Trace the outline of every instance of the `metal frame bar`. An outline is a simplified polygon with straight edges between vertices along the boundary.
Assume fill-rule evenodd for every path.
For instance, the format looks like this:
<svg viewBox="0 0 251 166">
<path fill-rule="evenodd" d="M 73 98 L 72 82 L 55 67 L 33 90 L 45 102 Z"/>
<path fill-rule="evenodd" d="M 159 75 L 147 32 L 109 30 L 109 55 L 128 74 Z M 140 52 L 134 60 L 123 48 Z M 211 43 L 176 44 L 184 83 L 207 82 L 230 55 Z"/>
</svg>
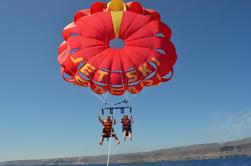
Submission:
<svg viewBox="0 0 251 166">
<path fill-rule="evenodd" d="M 110 114 L 113 115 L 114 113 L 114 111 L 119 110 L 120 110 L 121 114 L 124 114 L 126 109 L 129 109 L 130 113 L 132 113 L 132 107 L 126 106 L 124 107 L 106 107 L 102 108 L 102 115 L 106 114 L 105 113 L 105 111 L 110 111 Z"/>
</svg>

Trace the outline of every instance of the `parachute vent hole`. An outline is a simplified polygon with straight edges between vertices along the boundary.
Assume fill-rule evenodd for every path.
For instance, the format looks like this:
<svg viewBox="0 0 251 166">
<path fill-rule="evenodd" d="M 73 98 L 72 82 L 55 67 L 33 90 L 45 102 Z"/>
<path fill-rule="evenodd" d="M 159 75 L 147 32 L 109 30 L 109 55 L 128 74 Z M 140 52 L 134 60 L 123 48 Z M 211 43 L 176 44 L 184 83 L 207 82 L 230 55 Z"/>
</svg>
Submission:
<svg viewBox="0 0 251 166">
<path fill-rule="evenodd" d="M 159 33 L 154 36 L 158 37 L 165 37 L 163 33 Z"/>
<path fill-rule="evenodd" d="M 172 76 L 172 72 L 171 71 L 166 75 L 165 74 L 164 78 L 167 79 L 171 77 Z"/>
<path fill-rule="evenodd" d="M 119 49 L 124 47 L 125 46 L 125 42 L 121 39 L 119 38 L 118 38 L 111 40 L 109 43 L 109 47 L 115 49 Z"/>
<path fill-rule="evenodd" d="M 155 49 L 158 53 L 162 54 L 166 54 L 164 50 L 160 49 Z"/>
<path fill-rule="evenodd" d="M 69 75 L 70 74 L 64 73 L 64 77 L 68 79 L 71 79 L 73 77 Z"/>
<path fill-rule="evenodd" d="M 136 69 L 133 67 L 129 68 L 126 72 L 135 71 L 136 73 Z"/>
<path fill-rule="evenodd" d="M 79 64 L 77 69 L 80 70 L 86 63 L 87 62 L 83 62 Z"/>
<path fill-rule="evenodd" d="M 153 72 L 146 77 L 145 80 L 151 79 L 156 73 L 156 71 Z"/>
<path fill-rule="evenodd" d="M 89 78 L 80 72 L 78 72 L 79 76 L 82 78 L 86 80 L 91 80 Z"/>
<path fill-rule="evenodd" d="M 124 84 L 120 84 L 116 85 L 117 84 L 112 84 L 111 87 L 114 88 L 124 88 L 125 85 Z"/>
<path fill-rule="evenodd" d="M 73 54 L 80 50 L 80 48 L 74 48 L 76 49 L 71 49 L 70 52 L 70 54 Z"/>
<path fill-rule="evenodd" d="M 158 67 L 155 63 L 151 62 L 147 62 L 155 69 L 159 68 Z"/>
<path fill-rule="evenodd" d="M 100 68 L 100 70 L 110 73 L 110 70 L 106 68 Z"/>
<path fill-rule="evenodd" d="M 138 85 L 141 81 L 138 81 L 128 84 L 130 86 L 134 86 Z"/>
<path fill-rule="evenodd" d="M 107 85 L 106 83 L 96 82 L 98 81 L 92 81 L 99 86 L 103 87 Z"/>
<path fill-rule="evenodd" d="M 75 37 L 80 36 L 80 34 L 74 33 L 70 34 L 71 37 Z"/>
<path fill-rule="evenodd" d="M 116 73 L 123 74 L 123 71 L 119 70 L 112 70 L 111 73 Z"/>
</svg>

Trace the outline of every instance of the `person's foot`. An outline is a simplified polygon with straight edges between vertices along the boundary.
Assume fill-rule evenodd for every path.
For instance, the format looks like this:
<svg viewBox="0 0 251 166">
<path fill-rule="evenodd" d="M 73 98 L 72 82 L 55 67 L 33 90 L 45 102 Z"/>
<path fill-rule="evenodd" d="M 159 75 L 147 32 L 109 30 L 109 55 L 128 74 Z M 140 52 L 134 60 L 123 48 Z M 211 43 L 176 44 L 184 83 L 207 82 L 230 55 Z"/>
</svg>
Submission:
<svg viewBox="0 0 251 166">
<path fill-rule="evenodd" d="M 121 143 L 118 141 L 115 143 L 118 145 Z"/>
<path fill-rule="evenodd" d="M 103 143 L 104 142 L 99 142 L 99 146 L 100 144 L 102 147 Z"/>
</svg>

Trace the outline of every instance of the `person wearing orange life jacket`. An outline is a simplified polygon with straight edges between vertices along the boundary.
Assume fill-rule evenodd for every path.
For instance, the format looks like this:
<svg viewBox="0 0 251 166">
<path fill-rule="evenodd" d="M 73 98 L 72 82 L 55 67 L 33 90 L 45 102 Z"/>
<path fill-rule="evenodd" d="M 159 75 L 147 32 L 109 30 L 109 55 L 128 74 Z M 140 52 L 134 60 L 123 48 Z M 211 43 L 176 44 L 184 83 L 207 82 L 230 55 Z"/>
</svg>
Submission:
<svg viewBox="0 0 251 166">
<path fill-rule="evenodd" d="M 102 123 L 103 127 L 103 131 L 99 144 L 102 145 L 103 145 L 104 138 L 108 138 L 113 137 L 115 138 L 117 144 L 120 144 L 118 137 L 117 138 L 115 131 L 114 133 L 113 125 L 116 125 L 116 123 L 115 119 L 111 119 L 110 115 L 109 117 L 108 115 L 103 121 L 102 119 L 99 115 L 98 118 L 101 123 Z"/>
<path fill-rule="evenodd" d="M 126 137 L 129 136 L 129 138 L 132 142 L 132 124 L 134 123 L 133 120 L 132 115 L 129 119 L 128 115 L 124 115 L 122 119 L 121 118 L 122 128 L 124 141 L 126 141 Z"/>
</svg>

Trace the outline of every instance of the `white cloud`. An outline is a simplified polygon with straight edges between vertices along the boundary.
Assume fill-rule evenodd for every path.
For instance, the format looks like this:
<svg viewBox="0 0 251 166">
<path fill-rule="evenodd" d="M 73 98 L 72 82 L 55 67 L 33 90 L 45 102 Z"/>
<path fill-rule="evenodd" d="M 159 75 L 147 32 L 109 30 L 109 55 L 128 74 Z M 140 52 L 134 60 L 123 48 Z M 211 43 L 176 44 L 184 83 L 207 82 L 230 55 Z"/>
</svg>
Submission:
<svg viewBox="0 0 251 166">
<path fill-rule="evenodd" d="M 242 111 L 237 114 L 233 115 L 229 115 L 221 117 L 218 116 L 217 120 L 215 120 L 212 129 L 211 127 L 210 138 L 211 136 L 214 140 L 223 142 L 226 141 L 244 138 L 247 137 L 251 137 L 251 108 L 249 108 L 244 111 Z"/>
</svg>

